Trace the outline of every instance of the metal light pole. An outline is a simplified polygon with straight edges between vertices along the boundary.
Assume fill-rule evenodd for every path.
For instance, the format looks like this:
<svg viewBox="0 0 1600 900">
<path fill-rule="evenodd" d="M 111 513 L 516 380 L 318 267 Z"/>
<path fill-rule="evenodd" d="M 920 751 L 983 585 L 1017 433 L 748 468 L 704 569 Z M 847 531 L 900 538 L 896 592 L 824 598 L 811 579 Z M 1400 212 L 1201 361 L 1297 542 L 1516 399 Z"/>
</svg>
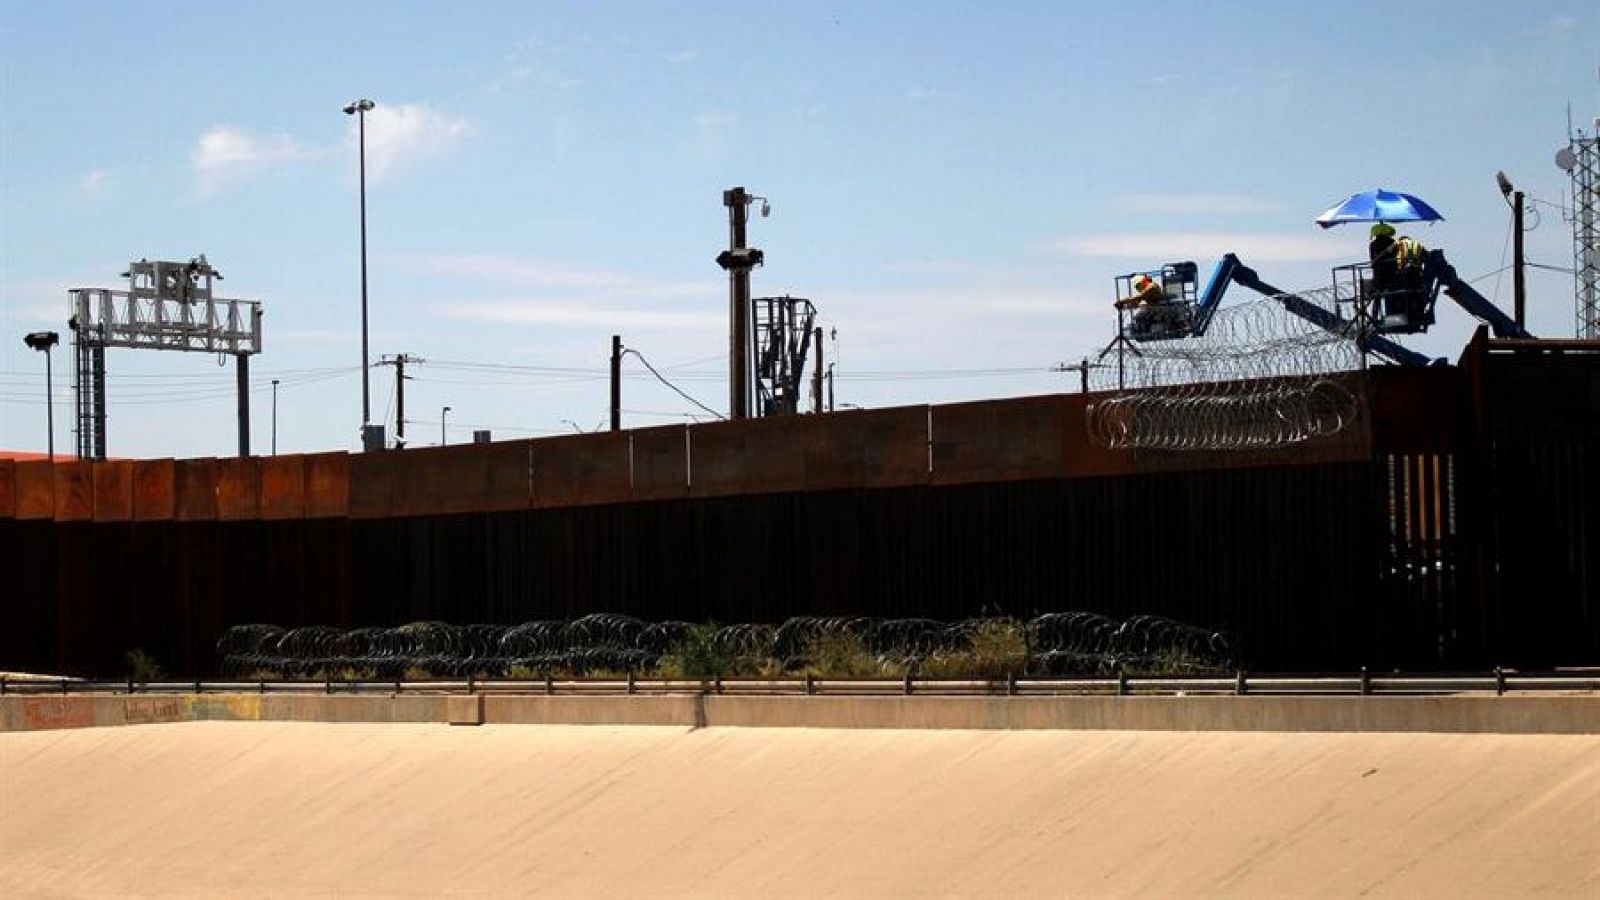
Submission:
<svg viewBox="0 0 1600 900">
<path fill-rule="evenodd" d="M 447 444 L 446 429 L 446 421 L 448 413 L 453 410 L 451 406 L 443 406 L 441 413 L 441 435 L 440 446 L 444 446 Z"/>
<path fill-rule="evenodd" d="M 365 113 L 375 107 L 371 99 L 358 99 L 346 105 L 343 110 L 346 115 L 357 115 L 358 121 L 360 204 L 361 317 L 362 337 L 362 428 L 364 450 L 367 439 L 367 431 L 371 423 L 370 406 L 369 359 L 368 299 L 365 169 L 364 126 Z"/>
<path fill-rule="evenodd" d="M 279 379 L 272 379 L 271 383 L 272 387 L 271 448 L 271 455 L 277 456 L 277 406 Z"/>
<path fill-rule="evenodd" d="M 46 390 L 47 422 L 47 437 L 48 457 L 50 461 L 54 461 L 53 426 L 53 378 L 51 360 L 51 350 L 59 341 L 59 333 L 51 331 L 43 331 L 27 334 L 24 338 L 25 344 L 32 349 L 44 352 L 46 356 L 47 381 Z"/>
</svg>

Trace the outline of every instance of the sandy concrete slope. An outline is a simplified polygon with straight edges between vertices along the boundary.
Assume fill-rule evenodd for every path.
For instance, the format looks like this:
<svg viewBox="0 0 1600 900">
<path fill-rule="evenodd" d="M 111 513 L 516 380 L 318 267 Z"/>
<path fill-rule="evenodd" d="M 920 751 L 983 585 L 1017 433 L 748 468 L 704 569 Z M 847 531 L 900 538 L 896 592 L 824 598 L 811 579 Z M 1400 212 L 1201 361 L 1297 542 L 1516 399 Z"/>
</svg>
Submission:
<svg viewBox="0 0 1600 900">
<path fill-rule="evenodd" d="M 213 896 L 322 893 L 392 895 L 462 892 L 591 896 L 1222 894 L 1268 896 L 1371 893 L 1395 896 L 1600 895 L 1600 737 L 1567 736 L 857 731 L 504 726 L 206 723 L 0 734 L 0 896 L 146 894 Z"/>
</svg>

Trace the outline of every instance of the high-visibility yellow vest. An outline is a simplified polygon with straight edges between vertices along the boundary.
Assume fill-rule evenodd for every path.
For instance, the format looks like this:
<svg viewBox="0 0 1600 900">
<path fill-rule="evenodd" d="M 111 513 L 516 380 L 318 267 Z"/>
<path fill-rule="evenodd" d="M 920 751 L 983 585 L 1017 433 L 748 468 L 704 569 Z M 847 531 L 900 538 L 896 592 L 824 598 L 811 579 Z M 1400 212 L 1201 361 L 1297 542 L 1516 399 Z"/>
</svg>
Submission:
<svg viewBox="0 0 1600 900">
<path fill-rule="evenodd" d="M 1401 236 L 1396 239 L 1394 251 L 1398 266 L 1403 269 L 1422 266 L 1426 250 L 1420 242 L 1408 236 Z"/>
</svg>

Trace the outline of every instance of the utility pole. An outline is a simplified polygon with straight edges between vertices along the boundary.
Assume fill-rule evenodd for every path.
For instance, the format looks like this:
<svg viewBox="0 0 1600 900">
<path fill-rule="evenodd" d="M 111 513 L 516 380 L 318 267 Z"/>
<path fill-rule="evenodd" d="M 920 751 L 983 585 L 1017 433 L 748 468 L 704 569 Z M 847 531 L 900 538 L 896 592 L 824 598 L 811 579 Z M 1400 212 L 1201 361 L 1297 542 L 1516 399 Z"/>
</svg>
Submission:
<svg viewBox="0 0 1600 900">
<path fill-rule="evenodd" d="M 824 370 L 824 354 L 822 330 L 819 325 L 813 331 L 817 355 L 813 370 L 812 387 L 814 413 L 822 413 L 824 404 L 823 384 Z"/>
<path fill-rule="evenodd" d="M 1513 245 L 1514 271 L 1514 319 L 1519 328 L 1526 328 L 1525 306 L 1526 300 L 1524 242 L 1524 194 L 1521 190 L 1513 192 L 1513 226 L 1514 230 Z"/>
<path fill-rule="evenodd" d="M 746 235 L 749 203 L 757 199 L 763 200 L 761 212 L 764 218 L 771 211 L 766 199 L 749 194 L 743 187 L 736 187 L 723 192 L 723 201 L 729 212 L 730 248 L 717 257 L 718 264 L 729 273 L 730 287 L 729 373 L 730 379 L 729 419 L 742 419 L 750 416 L 750 373 L 749 369 L 750 339 L 749 318 L 750 270 L 764 262 L 764 253 L 759 249 L 746 247 Z"/>
<path fill-rule="evenodd" d="M 277 456 L 277 419 L 279 379 L 272 379 L 271 383 L 272 387 L 272 406 L 271 429 L 271 455 Z"/>
<path fill-rule="evenodd" d="M 245 353 L 235 354 L 236 362 L 238 422 L 238 455 L 242 458 L 250 457 L 250 413 L 248 388 L 249 380 L 249 355 Z"/>
<path fill-rule="evenodd" d="M 1504 172 L 1496 172 L 1496 179 L 1502 194 L 1510 205 L 1513 213 L 1513 248 L 1514 320 L 1519 328 L 1526 328 L 1525 311 L 1525 267 L 1524 244 L 1524 192 L 1515 190 Z"/>
<path fill-rule="evenodd" d="M 617 431 L 621 430 L 621 364 L 623 349 L 620 335 L 613 335 L 611 339 L 610 380 L 610 431 Z"/>
<path fill-rule="evenodd" d="M 404 367 L 409 363 L 420 364 L 426 362 L 422 358 L 402 353 L 391 357 L 386 356 L 381 359 L 379 365 L 394 365 L 396 369 L 396 449 L 403 449 L 405 442 L 405 423 L 404 384 L 407 379 Z"/>
<path fill-rule="evenodd" d="M 1080 376 L 1080 393 L 1089 393 L 1088 372 L 1092 365 L 1086 357 L 1076 364 L 1058 363 L 1052 371 L 1065 372 L 1077 371 Z"/>
</svg>

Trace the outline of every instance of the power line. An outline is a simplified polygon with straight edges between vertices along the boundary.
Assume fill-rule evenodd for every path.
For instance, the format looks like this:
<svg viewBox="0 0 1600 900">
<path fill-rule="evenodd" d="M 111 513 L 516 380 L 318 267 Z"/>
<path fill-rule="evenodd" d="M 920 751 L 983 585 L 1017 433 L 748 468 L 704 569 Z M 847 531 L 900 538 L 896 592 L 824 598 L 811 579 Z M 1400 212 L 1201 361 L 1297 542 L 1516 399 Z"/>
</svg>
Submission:
<svg viewBox="0 0 1600 900">
<path fill-rule="evenodd" d="M 631 348 L 624 349 L 623 355 L 631 354 L 639 359 L 642 364 L 660 381 L 684 399 L 719 419 L 727 418 L 691 396 L 661 375 L 641 353 Z"/>
</svg>

